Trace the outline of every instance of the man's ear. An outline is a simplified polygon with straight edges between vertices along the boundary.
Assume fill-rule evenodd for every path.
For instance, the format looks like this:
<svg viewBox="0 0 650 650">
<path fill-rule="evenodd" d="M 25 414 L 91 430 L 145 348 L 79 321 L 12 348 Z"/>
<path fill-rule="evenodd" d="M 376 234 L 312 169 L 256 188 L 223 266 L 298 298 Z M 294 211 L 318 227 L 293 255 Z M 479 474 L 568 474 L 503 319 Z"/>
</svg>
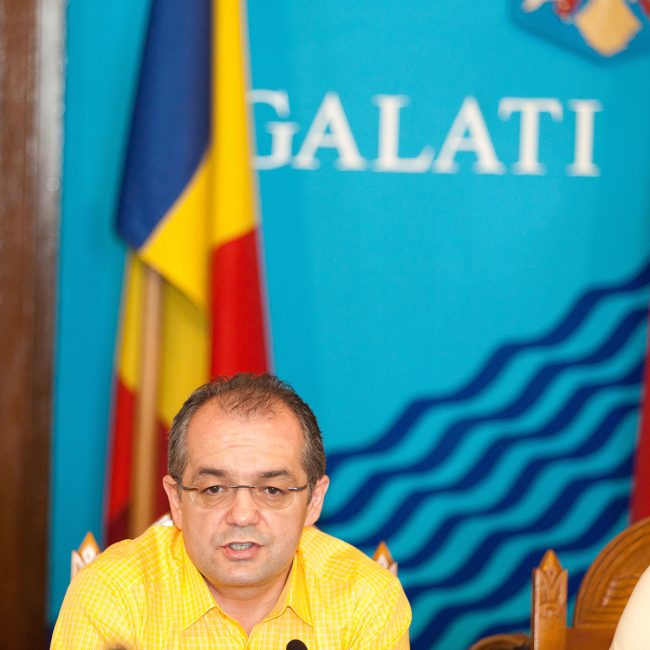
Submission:
<svg viewBox="0 0 650 650">
<path fill-rule="evenodd" d="M 182 530 L 182 507 L 180 495 L 180 488 L 178 482 L 169 475 L 165 475 L 162 480 L 164 489 L 167 495 L 169 503 L 171 515 L 175 525 L 180 530 Z"/>
<path fill-rule="evenodd" d="M 307 508 L 307 512 L 304 526 L 309 526 L 315 523 L 320 516 L 323 505 L 325 495 L 329 486 L 329 478 L 325 474 L 316 484 L 312 491 L 310 501 Z"/>
</svg>

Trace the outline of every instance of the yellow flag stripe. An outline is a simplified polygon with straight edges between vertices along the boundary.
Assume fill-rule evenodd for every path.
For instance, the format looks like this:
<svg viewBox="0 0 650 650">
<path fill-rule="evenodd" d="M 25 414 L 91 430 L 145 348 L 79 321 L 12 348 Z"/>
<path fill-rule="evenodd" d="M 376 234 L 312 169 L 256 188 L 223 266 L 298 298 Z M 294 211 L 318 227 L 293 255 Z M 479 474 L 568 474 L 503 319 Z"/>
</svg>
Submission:
<svg viewBox="0 0 650 650">
<path fill-rule="evenodd" d="M 123 291 L 123 308 L 122 326 L 118 367 L 120 378 L 128 389 L 135 391 L 139 382 L 140 348 L 140 334 L 142 323 L 143 283 L 143 268 L 141 263 L 134 255 L 129 255 L 126 262 L 125 275 L 125 281 Z"/>
<path fill-rule="evenodd" d="M 158 408 L 161 421 L 169 425 L 186 398 L 195 388 L 208 380 L 209 372 L 209 320 L 204 312 L 199 311 L 190 301 L 173 286 L 165 285 L 163 297 L 163 330 L 162 334 L 160 380 Z"/>
<path fill-rule="evenodd" d="M 208 280 L 208 264 L 210 248 L 205 207 L 209 204 L 209 185 L 208 165 L 204 158 L 188 185 L 170 210 L 161 221 L 139 253 L 142 260 L 154 268 L 169 282 L 180 290 L 202 310 L 207 310 Z"/>
<path fill-rule="evenodd" d="M 212 115 L 213 133 L 213 164 L 212 169 L 215 194 L 211 235 L 212 245 L 217 246 L 250 232 L 256 226 L 256 221 L 252 196 L 253 192 L 249 130 L 248 108 L 245 95 L 247 83 L 242 33 L 244 27 L 239 2 L 231 0 L 216 0 L 213 27 L 215 35 L 214 41 L 216 50 L 213 54 L 213 111 Z"/>
</svg>

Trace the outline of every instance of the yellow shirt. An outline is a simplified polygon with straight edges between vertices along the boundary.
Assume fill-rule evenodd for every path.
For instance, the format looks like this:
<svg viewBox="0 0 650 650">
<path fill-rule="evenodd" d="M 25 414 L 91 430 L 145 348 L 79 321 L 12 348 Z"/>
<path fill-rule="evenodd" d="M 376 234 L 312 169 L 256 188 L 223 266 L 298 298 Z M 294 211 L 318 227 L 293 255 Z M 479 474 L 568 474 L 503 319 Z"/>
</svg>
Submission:
<svg viewBox="0 0 650 650">
<path fill-rule="evenodd" d="M 353 547 L 314 528 L 304 529 L 287 583 L 273 611 L 247 635 L 241 626 L 219 608 L 202 576 L 186 554 L 181 532 L 176 527 L 153 525 L 139 538 L 114 544 L 76 576 L 69 587 L 56 624 L 51 645 L 52 650 L 77 649 L 81 650 L 154 649 L 284 650 L 291 639 L 299 639 L 311 650 L 403 650 L 409 648 L 408 631 L 411 619 L 410 608 L 399 582 L 394 576 Z"/>
</svg>

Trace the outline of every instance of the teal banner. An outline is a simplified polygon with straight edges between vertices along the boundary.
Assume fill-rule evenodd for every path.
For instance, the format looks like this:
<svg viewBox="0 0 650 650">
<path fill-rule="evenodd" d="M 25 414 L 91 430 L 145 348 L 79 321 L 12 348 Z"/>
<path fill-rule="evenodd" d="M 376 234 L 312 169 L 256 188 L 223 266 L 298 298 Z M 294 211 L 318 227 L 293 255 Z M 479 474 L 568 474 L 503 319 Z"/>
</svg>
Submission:
<svg viewBox="0 0 650 650">
<path fill-rule="evenodd" d="M 621 0 L 547 1 L 396 0 L 321 3 L 248 1 L 248 19 L 256 152 L 274 367 L 314 408 L 324 432 L 331 485 L 320 527 L 370 552 L 382 538 L 388 542 L 413 609 L 411 647 L 421 650 L 461 650 L 486 633 L 528 629 L 531 570 L 551 546 L 569 571 L 571 597 L 595 554 L 627 523 L 642 374 L 650 280 L 650 22 L 645 3 Z M 112 228 L 146 3 L 69 4 L 64 191 L 53 488 L 51 613 L 54 619 L 65 587 L 68 553 L 88 528 L 100 531 L 114 336 L 123 251 Z M 98 378 L 79 387 L 82 375 Z"/>
</svg>

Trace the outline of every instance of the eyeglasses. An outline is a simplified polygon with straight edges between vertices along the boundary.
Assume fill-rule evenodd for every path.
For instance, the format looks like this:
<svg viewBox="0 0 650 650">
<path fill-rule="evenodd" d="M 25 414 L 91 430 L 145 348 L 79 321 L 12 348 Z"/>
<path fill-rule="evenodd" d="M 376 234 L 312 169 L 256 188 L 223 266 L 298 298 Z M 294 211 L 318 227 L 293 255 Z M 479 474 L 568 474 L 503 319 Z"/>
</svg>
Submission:
<svg viewBox="0 0 650 650">
<path fill-rule="evenodd" d="M 249 485 L 214 485 L 189 487 L 184 485 L 176 478 L 179 486 L 182 490 L 188 492 L 194 505 L 204 509 L 216 509 L 228 507 L 232 502 L 238 489 L 249 489 L 254 502 L 260 508 L 281 510 L 290 506 L 294 500 L 295 494 L 308 488 L 308 484 L 300 487 L 290 487 L 282 488 L 270 485 L 253 486 Z"/>
</svg>

